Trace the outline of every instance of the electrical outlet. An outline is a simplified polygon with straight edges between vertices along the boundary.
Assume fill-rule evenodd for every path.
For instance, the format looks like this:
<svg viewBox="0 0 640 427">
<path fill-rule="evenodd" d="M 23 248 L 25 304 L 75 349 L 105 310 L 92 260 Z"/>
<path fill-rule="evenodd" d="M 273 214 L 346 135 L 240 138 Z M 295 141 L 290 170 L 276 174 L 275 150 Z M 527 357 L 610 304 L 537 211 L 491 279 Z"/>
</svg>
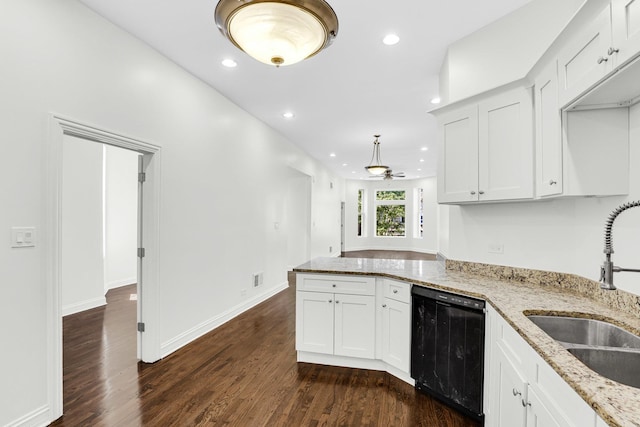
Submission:
<svg viewBox="0 0 640 427">
<path fill-rule="evenodd" d="M 254 273 L 252 276 L 252 283 L 253 287 L 257 287 L 261 285 L 263 282 L 263 273 L 261 272 L 257 272 L 259 273 Z"/>
<path fill-rule="evenodd" d="M 333 246 L 329 246 L 329 253 L 332 253 L 333 252 L 332 247 Z"/>
<path fill-rule="evenodd" d="M 490 253 L 499 254 L 503 254 L 504 252 L 504 245 L 499 243 L 489 243 L 488 248 L 488 252 Z"/>
</svg>

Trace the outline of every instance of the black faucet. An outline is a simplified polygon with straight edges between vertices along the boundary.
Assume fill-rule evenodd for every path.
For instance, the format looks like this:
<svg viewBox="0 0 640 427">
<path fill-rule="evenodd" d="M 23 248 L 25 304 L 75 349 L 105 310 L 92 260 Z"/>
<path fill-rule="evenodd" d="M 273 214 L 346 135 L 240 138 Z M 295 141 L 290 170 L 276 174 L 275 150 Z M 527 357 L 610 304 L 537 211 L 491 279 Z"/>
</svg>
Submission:
<svg viewBox="0 0 640 427">
<path fill-rule="evenodd" d="M 617 289 L 613 283 L 613 272 L 640 272 L 640 269 L 633 269 L 623 268 L 615 266 L 611 260 L 611 254 L 614 253 L 612 246 L 612 227 L 615 220 L 620 213 L 630 208 L 640 206 L 640 200 L 621 205 L 610 214 L 605 225 L 605 245 L 604 252 L 606 256 L 606 259 L 601 267 L 600 283 L 602 289 L 613 290 Z"/>
</svg>

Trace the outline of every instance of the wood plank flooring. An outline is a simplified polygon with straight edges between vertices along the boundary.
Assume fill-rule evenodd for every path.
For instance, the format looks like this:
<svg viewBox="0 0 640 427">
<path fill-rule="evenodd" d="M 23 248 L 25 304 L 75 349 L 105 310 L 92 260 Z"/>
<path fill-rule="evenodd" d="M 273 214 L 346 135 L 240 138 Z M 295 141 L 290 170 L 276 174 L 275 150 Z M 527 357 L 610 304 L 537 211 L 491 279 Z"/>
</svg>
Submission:
<svg viewBox="0 0 640 427">
<path fill-rule="evenodd" d="M 290 274 L 291 287 L 155 364 L 137 363 L 136 358 L 136 303 L 128 298 L 135 293 L 135 285 L 110 291 L 107 295 L 108 305 L 64 318 L 64 415 L 52 426 L 329 426 L 480 426 L 386 373 L 371 371 L 297 363 L 294 347 L 295 331 L 295 276 Z"/>
</svg>

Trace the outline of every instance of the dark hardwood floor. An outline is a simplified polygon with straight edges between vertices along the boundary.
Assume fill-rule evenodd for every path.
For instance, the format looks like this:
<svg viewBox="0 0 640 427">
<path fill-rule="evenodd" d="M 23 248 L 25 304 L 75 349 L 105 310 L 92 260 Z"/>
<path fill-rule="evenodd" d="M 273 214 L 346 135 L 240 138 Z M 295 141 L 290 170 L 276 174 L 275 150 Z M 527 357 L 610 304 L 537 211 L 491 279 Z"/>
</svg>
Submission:
<svg viewBox="0 0 640 427">
<path fill-rule="evenodd" d="M 391 426 L 479 426 L 473 422 L 388 374 L 381 372 L 297 363 L 294 347 L 295 333 L 295 277 L 290 273 L 291 287 L 153 365 L 136 362 L 136 304 L 129 298 L 135 291 L 135 286 L 110 291 L 107 295 L 108 305 L 64 318 L 64 416 L 52 426 Z"/>
</svg>

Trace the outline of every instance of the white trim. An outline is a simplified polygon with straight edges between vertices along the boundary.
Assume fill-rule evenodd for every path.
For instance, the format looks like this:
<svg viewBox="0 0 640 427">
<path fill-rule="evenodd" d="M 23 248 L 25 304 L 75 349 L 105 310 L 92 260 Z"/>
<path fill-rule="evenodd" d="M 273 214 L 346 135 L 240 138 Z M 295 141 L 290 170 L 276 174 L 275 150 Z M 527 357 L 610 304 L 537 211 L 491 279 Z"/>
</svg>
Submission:
<svg viewBox="0 0 640 427">
<path fill-rule="evenodd" d="M 368 245 L 366 246 L 348 247 L 345 252 L 356 251 L 378 250 L 391 251 L 406 251 L 419 253 L 433 255 L 437 255 L 437 250 L 425 250 L 417 248 L 407 247 L 391 247 L 388 245 Z"/>
<path fill-rule="evenodd" d="M 161 152 L 160 147 L 147 142 L 111 132 L 51 113 L 49 114 L 48 135 L 45 140 L 46 170 L 44 187 L 46 188 L 45 202 L 46 210 L 44 242 L 46 265 L 45 269 L 47 296 L 47 395 L 50 422 L 60 417 L 63 411 L 62 350 L 62 310 L 60 297 L 61 269 L 61 202 L 62 180 L 62 148 L 65 135 L 133 150 L 143 154 L 146 177 L 144 200 L 145 211 L 142 223 L 145 233 L 145 245 L 146 255 L 140 273 L 144 279 L 144 295 L 139 288 L 139 312 L 144 308 L 145 334 L 139 333 L 138 338 L 142 348 L 141 357 L 144 362 L 153 362 L 159 359 L 160 350 L 158 324 L 159 285 L 158 274 L 159 265 L 158 249 L 159 239 L 160 173 Z"/>
<path fill-rule="evenodd" d="M 13 421 L 8 423 L 5 427 L 33 427 L 46 426 L 50 424 L 50 408 L 48 405 L 44 405 L 31 412 Z"/>
<path fill-rule="evenodd" d="M 211 318 L 167 341 L 161 344 L 162 357 L 165 357 L 184 346 L 229 321 L 235 317 L 272 297 L 278 293 L 288 288 L 289 284 L 285 281 L 274 287 L 248 300 L 241 303 L 218 315 Z"/>
<path fill-rule="evenodd" d="M 137 283 L 137 277 L 131 277 L 129 278 L 121 279 L 108 282 L 105 285 L 106 289 L 109 290 L 125 286 L 132 285 Z"/>
<path fill-rule="evenodd" d="M 66 316 L 72 314 L 87 310 L 106 305 L 106 298 L 103 296 L 67 305 L 62 307 L 61 312 L 62 316 Z"/>
<path fill-rule="evenodd" d="M 297 361 L 307 363 L 320 364 L 332 366 L 382 371 L 386 372 L 403 381 L 413 386 L 415 385 L 415 381 L 409 374 L 394 367 L 379 359 L 367 359 L 316 353 L 304 351 L 297 351 Z"/>
</svg>

